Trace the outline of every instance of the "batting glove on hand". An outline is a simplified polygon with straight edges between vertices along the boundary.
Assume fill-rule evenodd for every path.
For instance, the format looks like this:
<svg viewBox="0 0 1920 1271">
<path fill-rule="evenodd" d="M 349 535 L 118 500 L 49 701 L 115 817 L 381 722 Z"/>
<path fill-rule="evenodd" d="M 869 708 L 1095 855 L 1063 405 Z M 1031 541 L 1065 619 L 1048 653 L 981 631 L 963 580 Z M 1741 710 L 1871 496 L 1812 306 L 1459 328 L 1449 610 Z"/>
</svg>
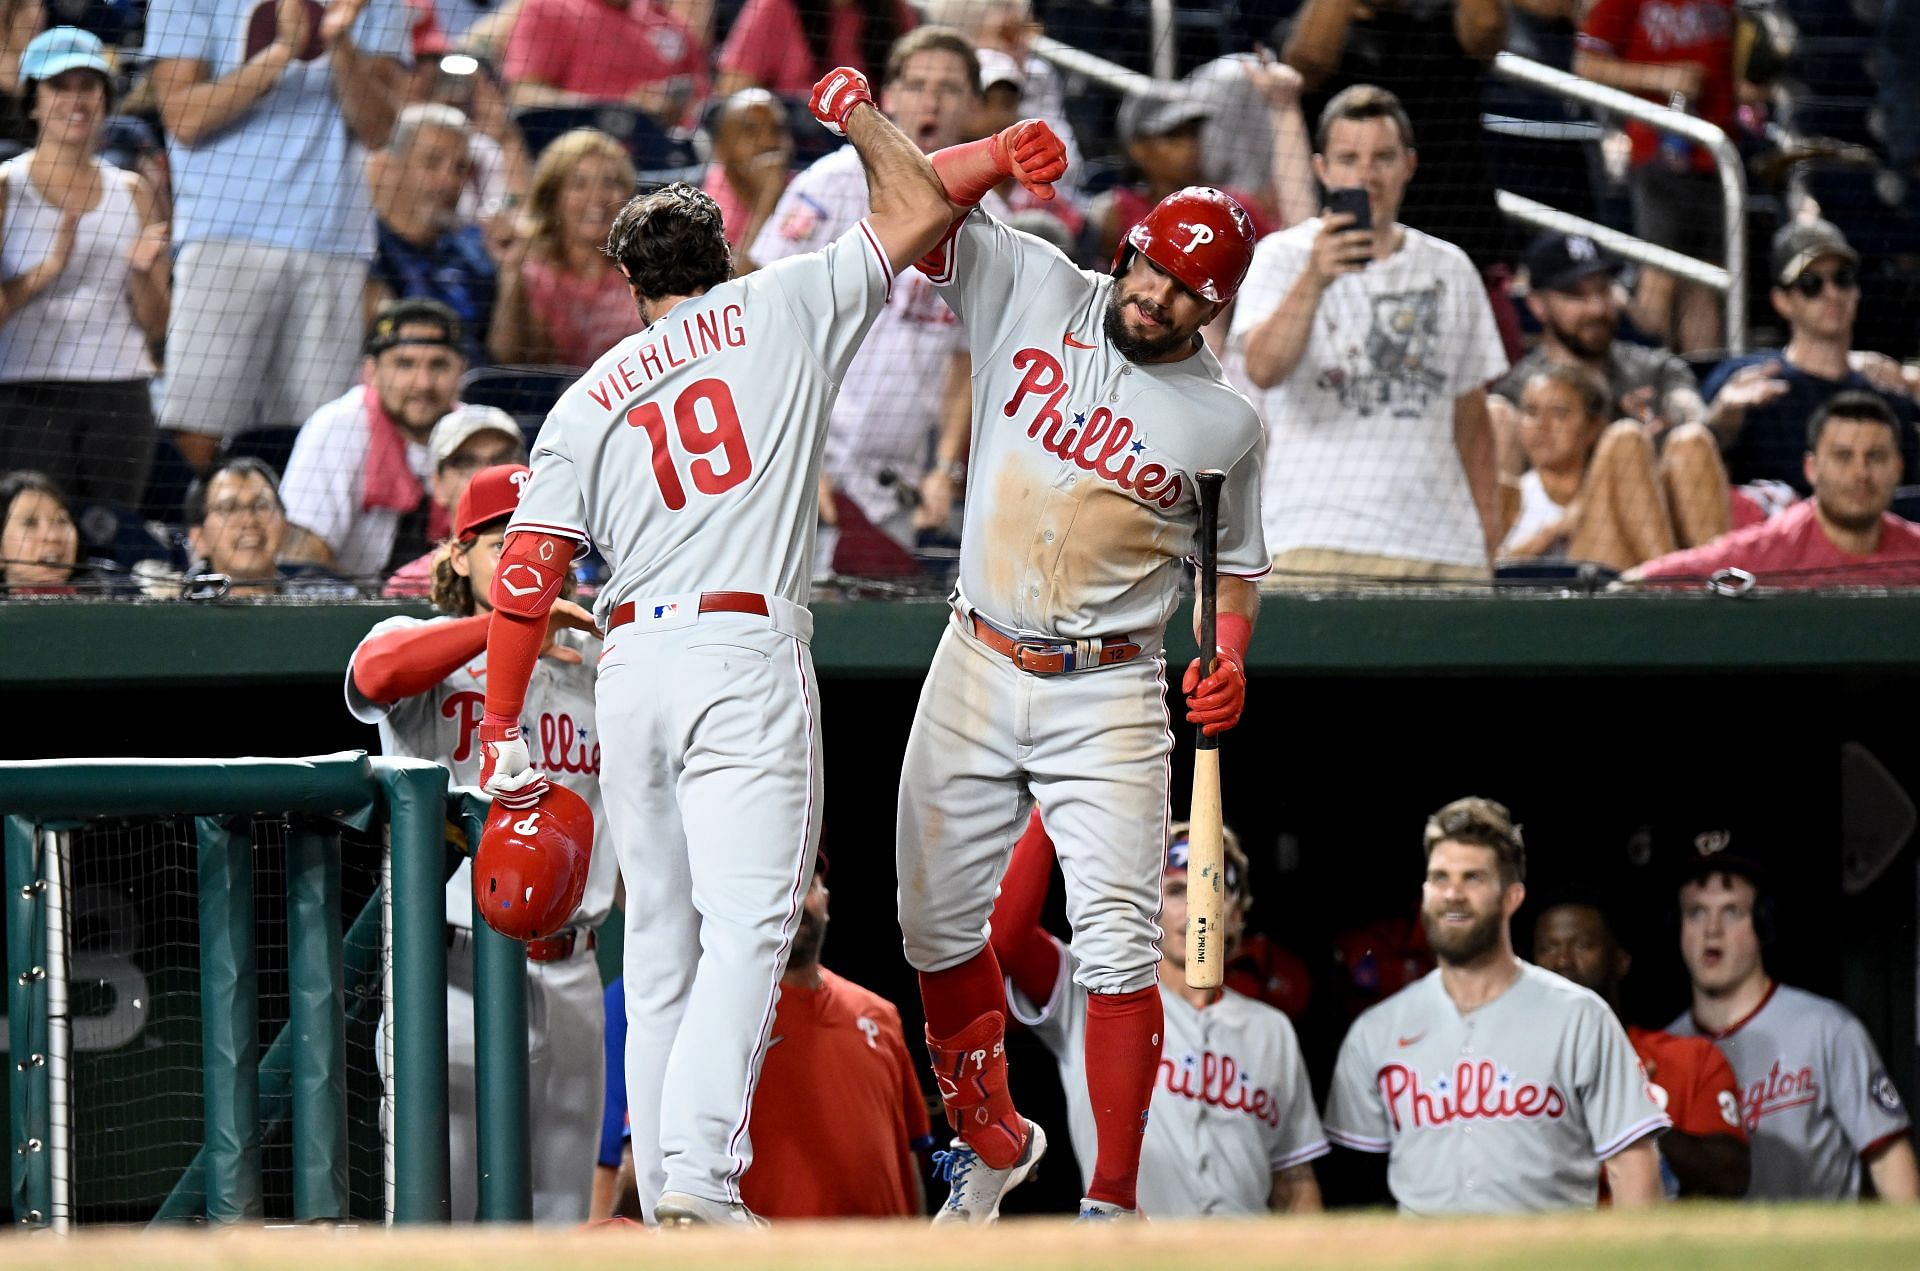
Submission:
<svg viewBox="0 0 1920 1271">
<path fill-rule="evenodd" d="M 1016 179 L 1036 198 L 1049 201 L 1055 197 L 1053 185 L 1064 173 L 1067 167 L 1065 144 L 1044 121 L 1027 118 L 1005 128 L 994 137 L 994 155 L 1001 168 Z"/>
<path fill-rule="evenodd" d="M 868 79 L 858 69 L 842 66 L 830 71 L 815 84 L 809 102 L 809 109 L 816 119 L 835 135 L 844 137 L 846 121 L 854 109 L 862 103 L 874 104 Z"/>
<path fill-rule="evenodd" d="M 1187 669 L 1182 684 L 1182 692 L 1187 695 L 1188 708 L 1187 721 L 1201 725 L 1203 734 L 1213 737 L 1235 726 L 1244 708 L 1246 680 L 1240 655 L 1225 646 L 1218 648 L 1214 671 L 1203 680 L 1201 659 L 1195 658 Z"/>
<path fill-rule="evenodd" d="M 482 723 L 480 737 L 483 760 L 481 783 L 483 790 L 492 795 L 496 803 L 513 809 L 522 809 L 534 807 L 547 792 L 549 783 L 544 774 L 531 768 L 529 755 L 518 725 L 491 725 Z"/>
</svg>

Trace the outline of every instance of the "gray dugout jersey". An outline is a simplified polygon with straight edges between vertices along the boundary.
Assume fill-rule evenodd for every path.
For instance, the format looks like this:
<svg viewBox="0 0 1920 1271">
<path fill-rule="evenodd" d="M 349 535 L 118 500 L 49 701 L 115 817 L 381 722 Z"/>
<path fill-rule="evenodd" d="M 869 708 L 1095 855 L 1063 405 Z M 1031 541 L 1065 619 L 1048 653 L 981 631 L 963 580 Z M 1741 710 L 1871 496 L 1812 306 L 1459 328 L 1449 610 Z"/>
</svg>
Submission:
<svg viewBox="0 0 1920 1271">
<path fill-rule="evenodd" d="M 1227 473 L 1220 506 L 1219 570 L 1252 580 L 1270 571 L 1260 509 L 1263 428 L 1252 405 L 1228 384 L 1218 362 L 1204 346 L 1186 360 L 1136 365 L 1106 339 L 1104 319 L 1114 279 L 1079 268 L 1052 246 L 974 210 L 952 236 L 932 277 L 966 327 L 973 367 L 973 423 L 959 587 L 964 600 L 1003 628 L 1058 638 L 1085 639 L 1130 635 L 1154 652 L 1176 607 L 1182 564 L 1195 555 L 1199 516 L 1194 473 L 1211 468 Z"/>
<path fill-rule="evenodd" d="M 1437 969 L 1358 1017 L 1341 1046 L 1324 1118 L 1329 1140 L 1351 1149 L 1389 1155 L 1388 1185 L 1401 1209 L 1418 1214 L 1531 1211 L 1595 1206 L 1603 1161 L 1671 1123 L 1649 1092 L 1642 1064 L 1613 1012 L 1598 995 L 1538 966 L 1522 962 L 1519 979 L 1494 1001 L 1463 1015 L 1447 994 Z"/>
<path fill-rule="evenodd" d="M 637 619 L 663 629 L 696 620 L 698 592 L 713 590 L 757 591 L 804 607 L 809 594 L 823 444 L 838 385 L 890 292 L 894 269 L 864 220 L 819 251 L 797 255 L 683 301 L 649 327 L 617 344 L 562 396 L 547 418 L 531 455 L 532 476 L 508 530 L 536 530 L 597 545 L 612 570 L 595 608 L 602 623 L 622 601 L 650 601 Z"/>
<path fill-rule="evenodd" d="M 1164 1025 L 1162 1053 L 1152 1092 L 1138 1178 L 1138 1204 L 1152 1218 L 1268 1213 L 1274 1174 L 1325 1155 L 1330 1150 L 1315 1109 L 1308 1075 L 1294 1030 L 1285 1013 L 1229 990 L 1202 1011 L 1161 984 Z M 1085 1048 L 1087 991 L 1073 980 L 1071 954 L 1063 947 L 1060 971 L 1048 1003 L 1029 1002 L 1009 981 L 1007 998 L 1014 1018 L 1029 1026 L 1055 1058 L 1066 1099 L 1070 1134 L 1085 1186 L 1090 1185 L 1098 1136 L 1088 1090 Z"/>
<path fill-rule="evenodd" d="M 1837 1002 L 1777 983 L 1754 1013 L 1722 1033 L 1704 1032 L 1688 1013 L 1681 1015 L 1666 1030 L 1676 1035 L 1709 1037 L 1726 1056 L 1741 1087 L 1742 1118 L 1751 1146 L 1750 1199 L 1852 1199 L 1860 1195 L 1863 1154 L 1910 1130 L 1909 1114 L 1863 1024 Z"/>
<path fill-rule="evenodd" d="M 582 654 L 580 664 L 565 664 L 550 658 L 538 658 L 528 686 L 521 721 L 532 765 L 583 798 L 593 813 L 595 838 L 586 890 L 570 924 L 597 928 L 611 910 L 618 867 L 604 813 L 600 789 L 600 744 L 595 715 L 595 681 L 600 642 L 581 632 L 561 631 L 556 640 Z M 383 754 L 429 760 L 448 769 L 451 785 L 479 787 L 483 759 L 477 734 L 485 711 L 485 651 L 424 692 L 387 705 L 369 700 L 355 687 L 351 659 L 344 686 L 349 711 L 358 721 L 378 725 Z M 470 862 L 464 860 L 446 886 L 446 921 L 461 928 L 471 927 L 473 916 Z M 452 619 L 394 616 L 374 626 L 360 644 L 393 631 Z"/>
</svg>

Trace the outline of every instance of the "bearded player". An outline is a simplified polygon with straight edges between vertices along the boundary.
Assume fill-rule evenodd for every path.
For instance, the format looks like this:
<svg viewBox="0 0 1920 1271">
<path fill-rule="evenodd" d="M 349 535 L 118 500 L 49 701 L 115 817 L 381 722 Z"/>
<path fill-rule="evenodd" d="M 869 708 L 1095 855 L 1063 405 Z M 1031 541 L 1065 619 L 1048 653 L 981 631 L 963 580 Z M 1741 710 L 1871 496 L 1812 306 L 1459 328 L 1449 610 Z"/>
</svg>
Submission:
<svg viewBox="0 0 1920 1271">
<path fill-rule="evenodd" d="M 1129 236 L 1111 275 L 1080 270 L 1053 246 L 999 224 L 975 205 L 1010 175 L 1044 199 L 1065 165 L 1060 141 L 1042 124 L 1027 120 L 989 138 L 934 155 L 956 218 L 938 253 L 920 264 L 965 326 L 974 370 L 972 468 L 954 609 L 924 686 L 903 766 L 897 840 L 901 920 L 909 962 L 919 971 L 930 1056 L 955 1141 L 945 1160 L 952 1191 L 936 1222 L 993 1222 L 1005 1191 L 1027 1177 L 1046 1147 L 1043 1131 L 1018 1113 L 1007 1090 L 1004 982 L 985 933 L 997 886 L 1032 805 L 1040 806 L 1064 873 L 1077 983 L 1089 994 L 1084 1042 L 1098 1150 L 1080 1213 L 1090 1220 L 1134 1216 L 1143 1124 L 1160 1059 L 1163 1016 L 1155 966 L 1172 747 L 1162 641 L 1200 525 L 1195 474 L 1213 468 L 1227 474 L 1220 513 L 1219 662 L 1209 675 L 1196 660 L 1187 670 L 1188 718 L 1217 733 L 1237 721 L 1245 693 L 1244 660 L 1258 602 L 1253 580 L 1269 569 L 1259 510 L 1261 422 L 1229 384 L 1199 334 L 1230 303 L 1250 261 L 1254 234 L 1247 212 L 1219 191 L 1193 187 L 1164 199 Z"/>
</svg>

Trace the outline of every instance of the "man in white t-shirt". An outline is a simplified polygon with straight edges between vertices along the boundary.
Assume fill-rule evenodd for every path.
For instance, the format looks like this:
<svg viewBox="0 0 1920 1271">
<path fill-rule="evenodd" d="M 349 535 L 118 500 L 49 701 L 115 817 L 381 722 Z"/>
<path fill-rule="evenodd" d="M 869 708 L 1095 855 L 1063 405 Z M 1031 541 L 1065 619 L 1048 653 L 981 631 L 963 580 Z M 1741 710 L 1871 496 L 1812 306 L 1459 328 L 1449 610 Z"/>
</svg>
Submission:
<svg viewBox="0 0 1920 1271">
<path fill-rule="evenodd" d="M 831 415 L 825 459 L 827 483 L 850 498 L 869 521 L 901 546 L 911 551 L 921 530 L 946 528 L 964 477 L 970 420 L 970 366 L 964 330 L 925 275 L 910 269 L 897 279 L 887 304 L 847 372 Z M 979 63 L 974 48 L 958 31 L 928 25 L 897 40 L 889 55 L 878 105 L 903 133 L 928 154 L 964 140 L 981 97 Z M 826 246 L 868 214 L 868 182 L 855 148 L 846 145 L 795 177 L 747 253 L 758 267 Z M 815 560 L 819 572 L 828 572 L 839 535 L 830 528 L 821 534 Z M 1000 214 L 1006 205 L 991 195 L 988 209 Z M 823 514 L 834 515 L 823 499 Z"/>
<path fill-rule="evenodd" d="M 1487 579 L 1496 533 L 1497 473 L 1484 385 L 1509 366 L 1478 271 L 1460 249 L 1395 221 L 1417 164 L 1411 123 L 1396 97 L 1379 87 L 1358 84 L 1328 102 L 1317 127 L 1313 168 L 1333 205 L 1338 189 L 1364 188 L 1373 229 L 1358 229 L 1352 212 L 1322 214 L 1260 242 L 1232 320 L 1229 355 L 1268 427 L 1264 506 L 1266 539 L 1276 565 L 1268 585 L 1297 585 L 1310 579 L 1478 581 Z"/>
</svg>

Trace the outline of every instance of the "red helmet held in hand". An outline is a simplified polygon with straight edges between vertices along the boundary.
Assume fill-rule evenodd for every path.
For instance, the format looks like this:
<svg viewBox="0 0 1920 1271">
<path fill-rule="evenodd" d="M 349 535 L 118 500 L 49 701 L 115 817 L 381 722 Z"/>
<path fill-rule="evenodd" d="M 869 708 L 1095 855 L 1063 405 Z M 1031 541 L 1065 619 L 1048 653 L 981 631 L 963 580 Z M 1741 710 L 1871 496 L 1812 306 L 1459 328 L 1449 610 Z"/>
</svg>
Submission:
<svg viewBox="0 0 1920 1271">
<path fill-rule="evenodd" d="M 487 924 L 499 933 L 520 941 L 545 939 L 564 927 L 580 903 L 587 883 L 593 836 L 593 816 L 584 799 L 565 787 L 554 783 L 534 807 L 515 809 L 496 803 L 490 813 L 473 859 L 472 878 L 477 908 Z"/>
<path fill-rule="evenodd" d="M 1189 186 L 1166 197 L 1126 234 L 1116 254 L 1113 271 L 1117 276 L 1128 267 L 1131 252 L 1137 250 L 1202 299 L 1223 304 L 1233 300 L 1250 266 L 1256 239 L 1252 218 L 1236 199 L 1212 187 Z"/>
</svg>

